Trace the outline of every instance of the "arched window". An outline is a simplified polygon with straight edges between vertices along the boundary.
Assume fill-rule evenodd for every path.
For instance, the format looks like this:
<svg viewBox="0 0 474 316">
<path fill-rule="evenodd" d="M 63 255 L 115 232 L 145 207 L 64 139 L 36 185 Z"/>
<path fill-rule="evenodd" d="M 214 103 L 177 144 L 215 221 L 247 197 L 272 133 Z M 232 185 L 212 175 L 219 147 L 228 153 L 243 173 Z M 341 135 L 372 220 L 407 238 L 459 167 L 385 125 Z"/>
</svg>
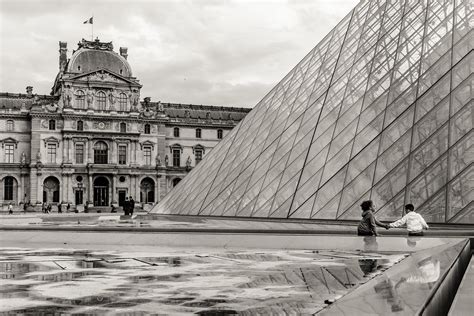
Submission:
<svg viewBox="0 0 474 316">
<path fill-rule="evenodd" d="M 119 106 L 119 111 L 123 111 L 122 112 L 127 110 L 127 97 L 124 93 L 120 93 L 118 100 Z"/>
<path fill-rule="evenodd" d="M 49 130 L 54 130 L 56 129 L 56 125 L 55 120 L 49 120 Z"/>
<path fill-rule="evenodd" d="M 101 141 L 98 141 L 94 146 L 94 163 L 97 164 L 107 164 L 108 162 L 108 148 L 107 144 Z"/>
<path fill-rule="evenodd" d="M 218 129 L 217 132 L 217 137 L 218 139 L 222 139 L 223 137 L 223 130 L 222 129 Z"/>
<path fill-rule="evenodd" d="M 97 94 L 97 104 L 98 110 L 106 110 L 106 94 L 104 92 L 100 91 Z"/>
<path fill-rule="evenodd" d="M 51 176 L 47 178 L 46 178 L 43 183 L 43 202 L 47 203 L 50 202 L 59 202 L 60 192 L 60 184 L 58 179 L 52 176 Z"/>
<path fill-rule="evenodd" d="M 83 121 L 78 121 L 77 124 L 77 130 L 79 131 L 83 131 Z"/>
<path fill-rule="evenodd" d="M 76 93 L 75 98 L 75 103 L 76 107 L 80 109 L 84 109 L 85 107 L 85 94 L 82 90 L 78 90 Z"/>
<path fill-rule="evenodd" d="M 173 129 L 173 133 L 174 137 L 180 137 L 180 131 L 178 127 L 176 127 Z"/>
<path fill-rule="evenodd" d="M 195 130 L 196 138 L 201 138 L 201 136 L 202 130 L 199 128 L 198 128 Z"/>
<path fill-rule="evenodd" d="M 12 177 L 10 176 L 8 176 L 4 178 L 4 194 L 3 199 L 7 201 L 11 201 L 14 200 L 14 194 L 15 184 L 16 180 Z"/>
<path fill-rule="evenodd" d="M 146 203 L 154 203 L 155 201 L 154 190 L 155 192 L 155 184 L 153 180 L 151 178 L 147 177 L 148 178 L 143 179 L 140 184 L 140 201 Z"/>
<path fill-rule="evenodd" d="M 150 124 L 145 124 L 144 129 L 144 133 L 146 134 L 150 134 Z"/>
<path fill-rule="evenodd" d="M 13 131 L 14 129 L 14 121 L 12 120 L 7 120 L 7 131 Z"/>
<path fill-rule="evenodd" d="M 125 133 L 127 132 L 127 128 L 126 123 L 122 122 L 121 124 L 120 122 L 120 131 L 121 133 Z"/>
</svg>

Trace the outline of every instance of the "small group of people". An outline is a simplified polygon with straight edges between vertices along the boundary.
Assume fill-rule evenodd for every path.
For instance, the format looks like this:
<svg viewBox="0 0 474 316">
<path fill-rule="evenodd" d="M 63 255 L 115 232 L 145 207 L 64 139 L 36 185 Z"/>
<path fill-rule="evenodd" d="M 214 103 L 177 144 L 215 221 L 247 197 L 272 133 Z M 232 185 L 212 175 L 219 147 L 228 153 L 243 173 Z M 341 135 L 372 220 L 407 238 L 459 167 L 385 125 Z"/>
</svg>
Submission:
<svg viewBox="0 0 474 316">
<path fill-rule="evenodd" d="M 409 236 L 423 236 L 423 230 L 428 229 L 429 227 L 426 222 L 420 214 L 415 212 L 413 203 L 405 205 L 405 210 L 406 214 L 400 219 L 394 222 L 387 224 L 381 222 L 376 219 L 374 214 L 376 207 L 372 200 L 362 201 L 361 207 L 362 211 L 362 218 L 358 226 L 358 236 L 378 236 L 376 225 L 387 229 L 400 227 L 406 225 Z"/>
<path fill-rule="evenodd" d="M 123 208 L 125 215 L 129 215 L 132 216 L 134 211 L 135 206 L 135 202 L 132 196 L 131 195 L 128 199 L 126 196 L 123 206 Z"/>
<path fill-rule="evenodd" d="M 52 212 L 52 205 L 53 204 L 49 203 L 47 205 L 44 203 L 42 203 L 42 212 L 47 214 Z M 58 213 L 62 213 L 62 207 L 59 203 L 59 205 L 57 205 L 57 211 Z M 66 212 L 69 212 L 71 207 L 70 203 L 68 203 L 66 207 Z"/>
<path fill-rule="evenodd" d="M 44 202 L 42 205 L 42 212 L 45 213 L 51 213 L 52 209 L 52 204 L 50 203 L 46 205 Z"/>
</svg>

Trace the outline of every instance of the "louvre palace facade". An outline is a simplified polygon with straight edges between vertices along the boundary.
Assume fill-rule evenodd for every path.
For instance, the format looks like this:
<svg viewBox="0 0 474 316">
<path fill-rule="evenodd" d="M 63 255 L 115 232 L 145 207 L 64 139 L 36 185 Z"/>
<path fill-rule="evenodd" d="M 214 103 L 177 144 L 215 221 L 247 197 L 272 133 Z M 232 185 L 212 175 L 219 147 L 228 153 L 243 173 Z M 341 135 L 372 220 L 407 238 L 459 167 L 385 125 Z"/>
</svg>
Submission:
<svg viewBox="0 0 474 316">
<path fill-rule="evenodd" d="M 81 208 L 85 205 L 98 208 L 122 205 L 126 197 L 131 196 L 145 208 L 158 202 L 246 115 L 249 109 L 153 102 L 147 97 L 140 99 L 141 84 L 132 74 L 132 70 L 127 60 L 128 50 L 122 46 L 117 54 L 110 43 L 96 41 L 82 40 L 69 59 L 67 53 L 67 43 L 59 42 L 59 72 L 54 82 L 51 95 L 35 95 L 31 86 L 26 87 L 26 94 L 0 93 L 0 204 L 4 206 L 10 203 L 20 208 L 22 203 L 29 202 L 38 209 L 43 203 Z"/>
</svg>

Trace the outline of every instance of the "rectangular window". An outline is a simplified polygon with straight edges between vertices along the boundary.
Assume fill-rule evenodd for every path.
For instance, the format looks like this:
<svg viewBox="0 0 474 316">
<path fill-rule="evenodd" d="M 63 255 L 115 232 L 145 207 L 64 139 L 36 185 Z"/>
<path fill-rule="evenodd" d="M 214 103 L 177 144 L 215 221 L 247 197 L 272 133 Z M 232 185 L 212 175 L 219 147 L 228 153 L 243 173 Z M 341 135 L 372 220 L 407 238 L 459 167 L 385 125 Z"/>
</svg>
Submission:
<svg viewBox="0 0 474 316">
<path fill-rule="evenodd" d="M 54 144 L 48 144 L 47 149 L 48 162 L 51 163 L 56 163 L 56 145 Z"/>
<path fill-rule="evenodd" d="M 195 133 L 196 131 L 196 138 L 201 138 L 201 129 L 197 128 L 199 129 L 196 129 Z"/>
<path fill-rule="evenodd" d="M 202 159 L 203 154 L 202 150 L 200 150 L 196 149 L 195 152 L 195 164 L 197 165 Z"/>
<path fill-rule="evenodd" d="M 144 147 L 144 151 L 145 165 L 147 165 L 147 166 L 151 165 L 151 147 Z"/>
<path fill-rule="evenodd" d="M 173 152 L 173 166 L 175 167 L 179 167 L 180 165 L 180 149 L 174 149 Z"/>
<path fill-rule="evenodd" d="M 6 144 L 5 147 L 5 162 L 8 163 L 13 163 L 14 161 L 14 144 Z"/>
<path fill-rule="evenodd" d="M 120 165 L 124 165 L 126 164 L 127 152 L 127 146 L 125 145 L 120 145 L 118 148 L 118 162 Z"/>
<path fill-rule="evenodd" d="M 84 144 L 76 144 L 75 149 L 75 157 L 76 163 L 80 164 L 84 163 Z"/>
</svg>

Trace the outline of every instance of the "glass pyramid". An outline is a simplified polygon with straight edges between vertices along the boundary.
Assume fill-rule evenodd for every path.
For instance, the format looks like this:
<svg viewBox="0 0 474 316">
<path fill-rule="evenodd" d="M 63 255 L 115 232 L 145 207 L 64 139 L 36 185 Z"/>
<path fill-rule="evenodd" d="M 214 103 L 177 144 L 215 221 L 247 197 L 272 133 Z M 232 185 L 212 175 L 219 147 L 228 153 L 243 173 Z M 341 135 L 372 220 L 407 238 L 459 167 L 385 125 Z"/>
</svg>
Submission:
<svg viewBox="0 0 474 316">
<path fill-rule="evenodd" d="M 207 156 L 189 175 L 154 208 L 152 212 L 191 215 L 320 219 L 360 219 L 360 201 L 371 198 L 377 204 L 379 219 L 395 219 L 401 217 L 404 203 L 412 203 L 428 222 L 474 223 L 474 142 L 473 131 L 474 5 L 472 0 L 370 0 L 362 1 L 263 98 L 247 116 Z"/>
</svg>

